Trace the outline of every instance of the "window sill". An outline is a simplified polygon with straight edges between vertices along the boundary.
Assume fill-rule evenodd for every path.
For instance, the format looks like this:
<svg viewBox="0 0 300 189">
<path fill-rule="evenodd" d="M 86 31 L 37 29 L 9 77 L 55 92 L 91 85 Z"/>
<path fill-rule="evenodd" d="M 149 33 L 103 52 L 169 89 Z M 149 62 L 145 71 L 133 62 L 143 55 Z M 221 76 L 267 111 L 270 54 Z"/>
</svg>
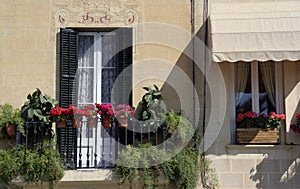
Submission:
<svg viewBox="0 0 300 189">
<path fill-rule="evenodd" d="M 226 149 L 229 150 L 261 150 L 259 149 L 266 150 L 264 149 L 273 150 L 290 150 L 296 147 L 298 146 L 296 145 L 290 145 L 282 144 L 284 145 L 278 144 L 265 144 L 262 145 L 258 144 L 248 144 L 244 145 L 232 144 L 228 144 L 230 145 L 226 145 Z"/>
<path fill-rule="evenodd" d="M 115 177 L 112 169 L 81 169 L 79 170 L 65 170 L 64 172 L 64 176 L 61 181 L 60 180 L 58 184 L 59 188 L 71 189 L 76 188 L 80 188 L 93 187 L 100 184 L 101 182 L 101 187 L 106 188 L 118 188 L 118 185 L 119 179 Z M 13 181 L 14 184 L 25 189 L 34 189 L 38 186 L 34 183 L 30 183 L 24 182 L 25 181 L 21 178 L 15 178 Z M 44 183 L 44 187 L 48 189 L 48 183 Z"/>
</svg>

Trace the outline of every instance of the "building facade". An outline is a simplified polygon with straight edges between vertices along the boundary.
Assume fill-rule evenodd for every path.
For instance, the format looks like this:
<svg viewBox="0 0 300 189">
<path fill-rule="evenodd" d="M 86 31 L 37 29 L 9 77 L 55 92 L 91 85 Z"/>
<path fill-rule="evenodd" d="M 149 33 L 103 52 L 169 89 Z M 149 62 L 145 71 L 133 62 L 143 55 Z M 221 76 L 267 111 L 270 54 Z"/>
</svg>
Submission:
<svg viewBox="0 0 300 189">
<path fill-rule="evenodd" d="M 0 0 L 0 104 L 8 102 L 19 108 L 26 99 L 27 94 L 37 88 L 67 104 L 76 98 L 76 104 L 92 104 L 96 102 L 110 102 L 114 95 L 118 101 L 136 106 L 143 94 L 142 87 L 155 84 L 162 88 L 165 104 L 168 109 L 183 110 L 201 129 L 205 123 L 202 146 L 206 156 L 211 159 L 216 170 L 221 189 L 246 188 L 299 188 L 299 135 L 290 130 L 290 124 L 295 121 L 294 114 L 300 111 L 300 29 L 297 24 L 300 19 L 300 4 L 296 1 L 238 0 L 194 0 L 149 1 L 137 0 L 22 0 Z M 236 115 L 238 108 L 269 113 L 271 110 L 287 115 L 280 130 L 280 140 L 278 144 L 236 145 Z M 116 188 L 118 184 L 113 178 L 111 170 L 67 170 L 58 188 Z M 75 95 L 63 90 L 73 85 L 71 75 L 79 81 L 78 91 Z M 248 94 L 247 100 L 251 102 L 247 107 L 236 95 L 242 92 Z M 71 66 L 63 67 L 63 60 L 74 61 L 76 69 Z M 119 88 L 115 94 L 110 91 L 115 85 L 124 87 Z M 265 75 L 271 75 L 264 80 Z M 262 105 L 267 107 L 262 111 Z M 34 186 L 23 185 L 28 188 Z M 264 89 L 260 91 L 262 84 Z"/>
</svg>

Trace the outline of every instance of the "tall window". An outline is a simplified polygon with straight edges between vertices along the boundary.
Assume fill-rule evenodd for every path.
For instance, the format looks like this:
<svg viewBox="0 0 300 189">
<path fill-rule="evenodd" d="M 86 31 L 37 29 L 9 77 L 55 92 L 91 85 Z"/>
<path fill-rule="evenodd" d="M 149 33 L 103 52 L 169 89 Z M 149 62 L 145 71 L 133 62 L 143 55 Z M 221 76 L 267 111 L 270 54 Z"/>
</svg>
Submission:
<svg viewBox="0 0 300 189">
<path fill-rule="evenodd" d="M 62 29 L 60 33 L 60 105 L 65 108 L 70 104 L 81 106 L 97 103 L 127 104 L 131 104 L 131 98 L 130 94 L 132 85 L 132 71 L 131 67 L 132 61 L 132 28 L 121 28 L 121 29 L 92 32 L 79 32 L 73 29 Z M 63 154 L 65 159 L 69 162 L 70 166 L 73 166 L 77 159 L 81 158 L 82 162 L 86 162 L 81 154 L 98 154 L 98 159 L 101 154 L 109 154 L 104 151 L 106 146 L 97 145 L 97 142 L 107 139 L 105 132 L 101 132 L 83 128 L 78 130 L 68 126 L 64 129 L 60 129 L 58 136 L 58 141 L 60 154 Z M 91 156 L 90 162 L 97 163 L 93 161 L 93 157 Z M 78 154 L 77 149 L 82 150 Z M 120 79 L 116 80 L 117 77 L 123 77 Z M 80 148 L 77 147 L 80 143 Z"/>
</svg>

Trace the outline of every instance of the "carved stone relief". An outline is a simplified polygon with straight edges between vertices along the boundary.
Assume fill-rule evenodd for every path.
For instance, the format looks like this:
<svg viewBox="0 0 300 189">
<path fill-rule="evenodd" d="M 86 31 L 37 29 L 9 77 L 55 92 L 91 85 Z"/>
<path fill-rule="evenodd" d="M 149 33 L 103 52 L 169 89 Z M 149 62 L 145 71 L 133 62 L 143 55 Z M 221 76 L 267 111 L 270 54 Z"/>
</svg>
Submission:
<svg viewBox="0 0 300 189">
<path fill-rule="evenodd" d="M 55 35 L 60 27 L 99 27 L 122 26 L 126 26 L 135 24 L 139 22 L 140 17 L 137 9 L 140 4 L 135 0 L 54 0 L 52 7 L 53 12 L 52 15 L 51 26 L 52 34 L 54 31 L 54 35 L 52 35 L 52 39 L 54 43 L 56 37 Z"/>
</svg>

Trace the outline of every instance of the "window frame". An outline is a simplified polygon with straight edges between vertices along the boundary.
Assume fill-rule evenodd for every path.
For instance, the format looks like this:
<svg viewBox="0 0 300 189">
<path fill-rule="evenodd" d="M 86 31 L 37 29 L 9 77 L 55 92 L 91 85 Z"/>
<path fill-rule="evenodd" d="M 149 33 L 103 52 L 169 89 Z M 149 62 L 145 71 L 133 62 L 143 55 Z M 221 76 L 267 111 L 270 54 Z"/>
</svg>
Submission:
<svg viewBox="0 0 300 189">
<path fill-rule="evenodd" d="M 230 120 L 230 143 L 235 145 L 236 141 L 236 114 L 235 93 L 235 68 L 234 63 L 230 63 L 230 81 L 231 79 L 230 86 Z M 283 113 L 284 108 L 283 107 L 284 105 L 283 100 L 284 102 L 283 95 L 283 62 L 281 61 L 278 62 L 274 61 L 275 67 L 275 79 L 276 101 L 276 113 Z M 252 61 L 250 70 L 251 70 L 251 77 L 252 97 L 253 101 L 252 102 L 252 107 L 253 111 L 258 112 L 259 112 L 259 88 L 258 67 L 258 61 Z M 280 129 L 280 142 L 283 142 L 284 138 L 283 138 L 285 129 Z"/>
<path fill-rule="evenodd" d="M 78 32 L 116 32 L 117 38 L 117 53 L 116 55 L 118 63 L 117 71 L 118 75 L 122 73 L 122 77 L 127 78 L 122 80 L 117 84 L 123 86 L 118 90 L 117 99 L 119 103 L 122 103 L 132 105 L 132 94 L 133 72 L 132 66 L 133 62 L 133 27 L 122 27 L 120 28 L 96 28 L 92 29 L 70 28 L 61 28 L 60 31 L 58 41 L 58 51 L 59 61 L 57 67 L 59 69 L 59 73 L 57 81 L 59 88 L 58 94 L 60 101 L 60 106 L 67 108 L 69 104 L 77 105 L 77 91 L 75 79 L 78 66 Z M 61 128 L 57 133 L 57 138 L 58 150 L 60 154 L 64 154 L 61 158 L 66 162 L 64 162 L 67 169 L 76 169 L 80 167 L 80 163 L 77 165 L 77 142 L 78 128 L 73 128 L 70 121 L 68 120 L 66 128 Z M 126 95 L 129 94 L 129 97 Z"/>
<path fill-rule="evenodd" d="M 101 96 L 102 90 L 100 90 L 100 93 L 99 93 L 98 89 L 101 89 L 102 86 L 102 68 L 103 70 L 102 63 L 102 45 L 101 47 L 102 41 L 102 35 L 112 35 L 116 36 L 117 35 L 116 32 L 112 31 L 96 32 L 91 32 L 79 31 L 78 34 L 78 36 L 93 36 L 94 38 L 94 54 L 93 52 L 94 57 L 94 61 L 95 61 L 93 66 L 94 72 L 94 78 L 93 89 L 94 87 L 93 94 L 93 103 L 90 104 L 94 104 L 95 102 L 99 103 L 102 102 Z M 89 104 L 85 102 L 78 102 L 78 99 L 77 101 L 78 105 L 87 104 Z M 78 70 L 79 68 L 83 68 L 85 67 L 80 67 L 78 64 Z M 97 43 L 95 42 L 96 40 L 97 42 Z M 103 103 L 108 103 L 106 102 L 105 102 Z"/>
</svg>

